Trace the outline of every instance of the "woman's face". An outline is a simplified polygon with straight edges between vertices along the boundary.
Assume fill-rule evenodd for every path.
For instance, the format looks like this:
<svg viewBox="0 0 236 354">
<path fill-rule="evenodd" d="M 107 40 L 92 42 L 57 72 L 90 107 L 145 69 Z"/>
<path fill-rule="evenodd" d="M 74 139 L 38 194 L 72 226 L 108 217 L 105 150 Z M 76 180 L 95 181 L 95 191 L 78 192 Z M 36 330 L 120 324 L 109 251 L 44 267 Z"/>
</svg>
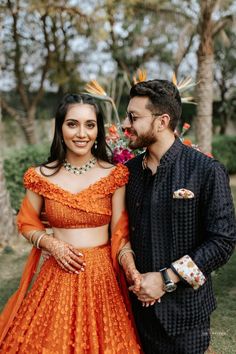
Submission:
<svg viewBox="0 0 236 354">
<path fill-rule="evenodd" d="M 80 156 L 86 156 L 90 157 L 91 153 L 91 149 L 96 139 L 98 132 L 97 121 L 97 117 L 95 112 L 95 108 L 91 105 L 87 104 L 73 104 L 69 106 L 69 107 L 62 126 L 62 133 L 63 139 L 67 149 L 67 153 L 71 153 Z"/>
</svg>

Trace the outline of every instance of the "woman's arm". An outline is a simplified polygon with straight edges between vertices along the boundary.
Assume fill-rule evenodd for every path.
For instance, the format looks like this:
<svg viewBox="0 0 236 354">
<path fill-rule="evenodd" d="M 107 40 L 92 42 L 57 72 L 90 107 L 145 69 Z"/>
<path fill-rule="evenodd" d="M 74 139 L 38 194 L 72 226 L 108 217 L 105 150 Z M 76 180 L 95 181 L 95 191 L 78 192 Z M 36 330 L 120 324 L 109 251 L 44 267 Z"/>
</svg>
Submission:
<svg viewBox="0 0 236 354">
<path fill-rule="evenodd" d="M 83 255 L 76 249 L 71 245 L 64 242 L 56 239 L 51 236 L 47 235 L 46 230 L 31 230 L 33 231 L 24 232 L 22 233 L 25 238 L 35 246 L 44 250 L 48 252 L 55 258 L 58 263 L 64 270 L 77 273 L 81 270 L 83 271 L 85 264 L 81 258 Z M 26 195 L 30 203 L 34 209 L 37 215 L 39 216 L 43 205 L 43 197 L 37 194 L 30 190 L 26 190 Z"/>
<path fill-rule="evenodd" d="M 130 242 L 129 241 L 120 246 L 118 254 L 118 260 L 124 271 L 126 276 L 126 278 L 130 285 L 132 285 L 138 290 L 140 286 L 141 278 L 140 274 L 136 268 L 134 258 L 134 252 L 132 251 Z M 112 210 L 111 229 L 111 233 L 113 233 L 114 229 L 120 218 L 122 213 L 125 209 L 125 185 L 115 191 L 112 198 Z"/>
</svg>

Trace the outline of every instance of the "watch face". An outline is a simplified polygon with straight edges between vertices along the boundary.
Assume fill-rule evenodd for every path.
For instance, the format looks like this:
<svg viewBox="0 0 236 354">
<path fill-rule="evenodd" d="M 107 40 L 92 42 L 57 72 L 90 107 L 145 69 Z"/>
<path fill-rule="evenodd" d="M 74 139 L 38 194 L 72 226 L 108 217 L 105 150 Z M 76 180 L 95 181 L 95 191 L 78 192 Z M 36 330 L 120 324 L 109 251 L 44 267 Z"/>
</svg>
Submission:
<svg viewBox="0 0 236 354">
<path fill-rule="evenodd" d="M 171 282 L 165 284 L 164 289 L 166 292 L 171 292 L 176 290 L 177 286 L 175 283 L 171 281 Z"/>
</svg>

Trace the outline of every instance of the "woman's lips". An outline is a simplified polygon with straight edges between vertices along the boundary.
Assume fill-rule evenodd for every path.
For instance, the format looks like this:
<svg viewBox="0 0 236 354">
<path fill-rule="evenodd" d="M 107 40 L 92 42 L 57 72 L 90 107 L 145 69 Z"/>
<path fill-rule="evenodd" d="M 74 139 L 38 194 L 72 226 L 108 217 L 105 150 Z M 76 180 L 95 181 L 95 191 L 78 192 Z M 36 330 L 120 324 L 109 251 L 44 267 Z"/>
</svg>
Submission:
<svg viewBox="0 0 236 354">
<path fill-rule="evenodd" d="M 86 146 L 88 142 L 86 141 L 73 141 L 74 144 L 78 147 L 85 147 Z"/>
</svg>

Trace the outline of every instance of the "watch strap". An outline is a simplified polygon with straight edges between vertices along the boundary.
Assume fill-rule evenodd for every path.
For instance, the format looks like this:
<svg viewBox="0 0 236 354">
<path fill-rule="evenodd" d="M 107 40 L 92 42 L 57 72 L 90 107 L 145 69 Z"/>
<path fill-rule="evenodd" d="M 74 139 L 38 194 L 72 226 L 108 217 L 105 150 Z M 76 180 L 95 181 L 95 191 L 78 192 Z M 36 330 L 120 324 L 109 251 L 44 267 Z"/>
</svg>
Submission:
<svg viewBox="0 0 236 354">
<path fill-rule="evenodd" d="M 166 284 L 170 282 L 172 282 L 167 272 L 167 268 L 164 268 L 158 271 L 161 273 L 161 274 L 164 284 Z"/>
</svg>

